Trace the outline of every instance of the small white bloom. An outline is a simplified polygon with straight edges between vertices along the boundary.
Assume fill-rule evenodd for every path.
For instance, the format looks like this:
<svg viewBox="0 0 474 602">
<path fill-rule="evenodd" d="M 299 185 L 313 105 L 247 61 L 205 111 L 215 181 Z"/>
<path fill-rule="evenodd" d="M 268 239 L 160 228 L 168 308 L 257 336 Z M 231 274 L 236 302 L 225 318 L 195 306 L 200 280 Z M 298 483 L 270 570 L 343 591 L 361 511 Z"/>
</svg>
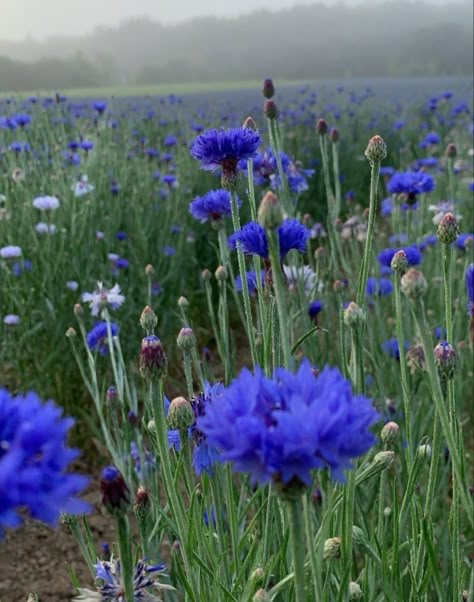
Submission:
<svg viewBox="0 0 474 602">
<path fill-rule="evenodd" d="M 21 257 L 22 253 L 22 249 L 18 246 L 9 245 L 4 247 L 0 248 L 0 257 L 4 258 L 5 259 L 16 258 Z"/>
<path fill-rule="evenodd" d="M 316 290 L 321 291 L 323 286 L 322 282 L 317 283 L 316 279 L 316 275 L 310 267 L 306 265 L 297 267 L 298 266 L 290 266 L 284 265 L 283 267 L 288 283 L 289 290 L 297 290 L 298 286 L 302 286 L 306 296 L 311 296 Z"/>
<path fill-rule="evenodd" d="M 36 197 L 33 201 L 33 206 L 37 209 L 44 211 L 50 211 L 55 210 L 60 207 L 60 202 L 56 197 L 52 196 L 42 196 Z"/>
<path fill-rule="evenodd" d="M 76 197 L 81 197 L 91 192 L 95 189 L 94 185 L 90 184 L 87 175 L 82 175 L 79 181 L 73 184 L 72 189 Z"/>
<path fill-rule="evenodd" d="M 117 309 L 122 305 L 125 300 L 124 296 L 120 294 L 120 288 L 118 284 L 115 284 L 113 288 L 109 290 L 103 286 L 102 282 L 98 282 L 98 288 L 92 293 L 86 292 L 82 294 L 82 301 L 90 303 L 91 313 L 93 316 L 97 316 L 102 308 L 103 309 L 109 305 L 113 309 Z"/>
</svg>

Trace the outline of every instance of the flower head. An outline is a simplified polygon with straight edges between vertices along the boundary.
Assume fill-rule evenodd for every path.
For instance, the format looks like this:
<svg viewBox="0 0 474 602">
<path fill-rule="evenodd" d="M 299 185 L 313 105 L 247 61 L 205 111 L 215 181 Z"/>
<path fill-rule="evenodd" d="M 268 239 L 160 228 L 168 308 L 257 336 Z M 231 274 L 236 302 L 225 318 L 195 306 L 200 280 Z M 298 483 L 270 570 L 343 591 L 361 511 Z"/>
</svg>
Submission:
<svg viewBox="0 0 474 602">
<path fill-rule="evenodd" d="M 52 196 L 42 196 L 36 197 L 33 201 L 33 206 L 37 209 L 44 211 L 50 211 L 55 210 L 60 207 L 60 202 L 56 197 Z"/>
<path fill-rule="evenodd" d="M 261 142 L 259 133 L 247 128 L 240 127 L 226 130 L 211 129 L 203 133 L 196 138 L 191 145 L 190 152 L 192 156 L 201 162 L 201 168 L 205 170 L 214 170 L 221 167 L 225 170 L 226 168 L 235 169 L 239 160 L 246 160 L 254 157 Z"/>
<path fill-rule="evenodd" d="M 269 255 L 268 242 L 266 233 L 263 227 L 259 224 L 255 222 L 250 222 L 241 229 L 232 235 L 229 239 L 229 246 L 236 250 L 238 242 L 245 254 L 255 254 L 267 259 Z M 294 249 L 302 252 L 306 252 L 306 246 L 310 233 L 309 229 L 304 226 L 296 219 L 287 219 L 278 227 L 278 234 L 281 260 L 286 256 L 290 250 Z"/>
<path fill-rule="evenodd" d="M 93 316 L 97 316 L 100 310 L 105 309 L 109 304 L 112 309 L 118 309 L 123 304 L 125 297 L 120 294 L 120 288 L 117 283 L 112 289 L 106 289 L 101 282 L 97 282 L 98 288 L 92 293 L 86 292 L 82 294 L 82 301 L 90 303 L 91 313 Z"/>
<path fill-rule="evenodd" d="M 107 322 L 103 321 L 100 321 L 95 323 L 94 327 L 88 332 L 86 339 L 88 345 L 91 351 L 97 351 L 102 355 L 106 355 L 109 353 L 108 340 L 108 333 Z M 112 337 L 119 335 L 119 328 L 115 323 L 111 322 L 110 325 L 110 329 Z"/>
<path fill-rule="evenodd" d="M 197 197 L 189 204 L 189 210 L 192 216 L 204 223 L 208 221 L 214 222 L 218 221 L 224 217 L 231 215 L 231 203 L 230 194 L 227 190 L 219 189 L 217 190 L 211 190 L 201 197 Z M 237 201 L 240 206 L 241 204 L 240 198 Z"/>
<path fill-rule="evenodd" d="M 124 586 L 122 578 L 122 572 L 120 560 L 115 559 L 110 561 L 105 561 L 99 560 L 95 566 L 96 572 L 96 579 L 100 579 L 104 584 L 99 586 L 96 592 L 85 588 L 79 588 L 79 595 L 74 598 L 74 602 L 124 602 Z M 175 590 L 171 585 L 161 584 L 153 574 L 164 574 L 165 569 L 165 565 L 161 565 L 153 566 L 146 564 L 143 560 L 139 560 L 135 567 L 133 579 L 134 591 L 134 600 L 141 600 L 151 602 L 161 602 L 162 598 L 151 594 L 150 589 L 160 594 L 160 590 Z"/>
<path fill-rule="evenodd" d="M 67 447 L 67 435 L 74 422 L 72 418 L 63 418 L 61 409 L 51 401 L 43 402 L 33 391 L 23 395 L 13 396 L 5 389 L 0 390 L 0 530 L 6 527 L 16 527 L 23 521 L 17 512 L 25 509 L 34 518 L 55 526 L 62 512 L 73 514 L 85 513 L 89 510 L 89 505 L 77 498 L 87 484 L 87 478 L 79 475 L 66 473 L 68 466 L 79 455 L 79 451 Z"/>
<path fill-rule="evenodd" d="M 433 191 L 435 187 L 435 180 L 430 174 L 420 171 L 406 171 L 404 172 L 397 172 L 391 177 L 387 185 L 388 191 L 393 194 L 403 194 L 412 199 L 416 197 L 416 195 L 423 193 L 428 193 Z"/>
<path fill-rule="evenodd" d="M 9 245 L 4 247 L 0 248 L 0 257 L 6 259 L 15 259 L 22 256 L 22 249 L 18 246 L 13 245 Z"/>
<path fill-rule="evenodd" d="M 346 381 L 337 369 L 326 368 L 316 379 L 309 361 L 305 360 L 296 374 L 284 369 L 277 369 L 270 380 L 258 367 L 254 374 L 246 369 L 223 391 L 220 399 L 207 407 L 205 415 L 197 420 L 197 426 L 207 437 L 208 442 L 216 447 L 220 453 L 219 461 L 232 462 L 236 471 L 250 473 L 253 482 L 265 483 L 271 481 L 287 484 L 296 480 L 310 485 L 312 469 L 330 467 L 334 479 L 343 480 L 343 470 L 351 467 L 350 459 L 365 453 L 376 440 L 368 428 L 377 421 L 378 415 L 368 398 L 361 396 L 352 396 L 350 383 Z"/>
</svg>

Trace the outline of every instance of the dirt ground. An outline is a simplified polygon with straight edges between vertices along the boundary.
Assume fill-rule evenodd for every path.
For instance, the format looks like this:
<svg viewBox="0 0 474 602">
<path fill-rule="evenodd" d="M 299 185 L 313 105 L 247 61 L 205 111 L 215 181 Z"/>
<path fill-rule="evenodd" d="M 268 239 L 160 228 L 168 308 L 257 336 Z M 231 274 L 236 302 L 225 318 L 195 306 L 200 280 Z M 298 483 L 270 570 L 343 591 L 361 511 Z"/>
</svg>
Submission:
<svg viewBox="0 0 474 602">
<path fill-rule="evenodd" d="M 65 564 L 69 563 L 83 586 L 92 588 L 93 582 L 86 564 L 83 560 L 79 547 L 66 525 L 60 525 L 56 530 L 37 522 L 29 520 L 19 529 L 7 531 L 6 539 L 0 542 L 0 602 L 25 602 L 32 591 L 38 595 L 40 602 L 69 602 L 76 594 Z M 96 549 L 100 553 L 100 543 L 104 541 L 110 542 L 114 541 L 115 528 L 112 518 L 102 514 L 99 508 L 99 480 L 96 476 L 92 481 L 88 491 L 84 497 L 94 506 L 94 511 L 89 517 L 92 534 L 97 545 Z M 85 474 L 86 472 L 83 467 L 81 472 Z"/>
</svg>

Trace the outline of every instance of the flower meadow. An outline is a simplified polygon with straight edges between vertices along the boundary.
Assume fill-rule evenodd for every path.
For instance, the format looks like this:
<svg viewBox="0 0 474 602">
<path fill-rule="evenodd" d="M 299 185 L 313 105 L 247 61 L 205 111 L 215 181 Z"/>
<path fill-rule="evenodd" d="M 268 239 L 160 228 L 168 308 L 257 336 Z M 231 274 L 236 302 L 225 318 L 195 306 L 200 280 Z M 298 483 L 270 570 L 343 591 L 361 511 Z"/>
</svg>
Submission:
<svg viewBox="0 0 474 602">
<path fill-rule="evenodd" d="M 62 96 L 0 99 L 0 538 L 31 518 L 69 530 L 91 578 L 82 584 L 69 565 L 74 601 L 253 602 L 474 600 L 473 420 L 474 274 L 474 170 L 472 82 L 412 93 L 359 84 L 278 87 L 268 78 L 254 95 L 80 99 Z M 114 540 L 101 547 L 93 540 L 87 517 L 93 512 L 107 512 L 116 527 Z M 99 482 L 77 472 L 76 460 L 92 436 L 101 444 L 85 464 L 101 468 Z M 83 500 L 88 487 L 93 489 L 96 508 Z"/>
</svg>

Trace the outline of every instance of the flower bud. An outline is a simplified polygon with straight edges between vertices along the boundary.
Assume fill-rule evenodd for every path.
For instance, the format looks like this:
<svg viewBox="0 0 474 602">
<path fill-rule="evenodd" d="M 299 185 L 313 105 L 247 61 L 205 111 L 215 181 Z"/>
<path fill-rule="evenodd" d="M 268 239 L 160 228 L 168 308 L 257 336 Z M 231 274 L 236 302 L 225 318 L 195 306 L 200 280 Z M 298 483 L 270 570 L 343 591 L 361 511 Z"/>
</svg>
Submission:
<svg viewBox="0 0 474 602">
<path fill-rule="evenodd" d="M 137 491 L 135 497 L 135 502 L 133 508 L 139 526 L 144 526 L 150 514 L 150 510 L 151 504 L 150 496 L 148 491 L 144 486 L 140 486 Z"/>
<path fill-rule="evenodd" d="M 183 327 L 180 331 L 177 338 L 177 344 L 180 349 L 184 351 L 191 351 L 196 343 L 196 339 L 192 329 L 189 327 Z"/>
<path fill-rule="evenodd" d="M 319 260 L 327 255 L 326 250 L 324 247 L 320 246 L 321 247 L 317 247 L 314 252 L 314 256 L 315 260 Z"/>
<path fill-rule="evenodd" d="M 407 365 L 412 373 L 414 373 L 418 370 L 426 370 L 426 364 L 423 346 L 420 344 L 416 344 L 409 348 L 406 354 L 406 361 Z"/>
<path fill-rule="evenodd" d="M 389 468 L 393 462 L 396 454 L 392 451 L 383 451 L 376 454 L 373 460 L 373 465 L 382 469 Z"/>
<path fill-rule="evenodd" d="M 432 455 L 432 449 L 430 445 L 428 444 L 423 444 L 418 447 L 418 453 L 420 457 L 426 459 L 430 459 Z"/>
<path fill-rule="evenodd" d="M 268 191 L 263 197 L 260 203 L 258 210 L 257 220 L 265 229 L 274 230 L 278 228 L 283 220 L 283 215 L 280 203 L 278 198 L 272 191 Z"/>
<path fill-rule="evenodd" d="M 212 276 L 212 274 L 210 270 L 206 268 L 201 273 L 201 277 L 204 281 L 208 281 L 211 280 Z"/>
<path fill-rule="evenodd" d="M 449 245 L 453 243 L 459 236 L 460 232 L 455 216 L 451 213 L 446 213 L 442 218 L 437 228 L 437 235 L 438 239 L 442 244 Z"/>
<path fill-rule="evenodd" d="M 130 505 L 130 492 L 126 483 L 122 475 L 116 467 L 112 466 L 107 466 L 102 472 L 102 477 L 100 483 L 100 488 L 102 495 L 102 503 L 110 514 L 117 517 L 124 516 Z"/>
<path fill-rule="evenodd" d="M 77 336 L 77 332 L 73 327 L 69 327 L 66 332 L 65 334 L 67 338 L 73 338 Z"/>
<path fill-rule="evenodd" d="M 401 278 L 401 290 L 410 300 L 417 300 L 421 298 L 426 294 L 428 287 L 427 281 L 422 273 L 411 267 Z"/>
<path fill-rule="evenodd" d="M 266 99 L 269 99 L 273 97 L 275 93 L 274 85 L 272 79 L 268 78 L 263 81 L 262 91 L 263 95 Z"/>
<path fill-rule="evenodd" d="M 266 100 L 264 104 L 264 113 L 267 118 L 271 120 L 278 118 L 279 114 L 279 110 L 275 102 L 271 100 Z"/>
<path fill-rule="evenodd" d="M 186 297 L 182 296 L 180 296 L 178 300 L 178 307 L 181 308 L 185 309 L 189 307 L 189 302 Z"/>
<path fill-rule="evenodd" d="M 136 413 L 131 410 L 130 410 L 127 415 L 127 422 L 132 426 L 138 426 L 139 422 L 139 419 Z"/>
<path fill-rule="evenodd" d="M 391 261 L 391 268 L 396 272 L 401 275 L 402 275 L 407 271 L 408 267 L 408 261 L 407 256 L 404 250 L 398 250 L 394 255 Z"/>
<path fill-rule="evenodd" d="M 263 579 L 264 575 L 264 571 L 262 567 L 258 567 L 252 572 L 251 577 L 252 581 L 257 582 L 261 581 Z"/>
<path fill-rule="evenodd" d="M 337 128 L 331 128 L 328 135 L 328 138 L 331 143 L 336 143 L 339 141 L 340 135 L 339 137 L 339 132 Z"/>
<path fill-rule="evenodd" d="M 106 393 L 106 402 L 110 402 L 116 399 L 118 395 L 117 390 L 115 386 L 112 385 L 107 388 Z"/>
<path fill-rule="evenodd" d="M 352 536 L 354 544 L 359 546 L 363 546 L 368 545 L 368 542 L 367 537 L 363 530 L 359 527 L 355 525 L 353 525 L 352 530 Z"/>
<path fill-rule="evenodd" d="M 363 597 L 363 593 L 361 588 L 358 583 L 354 582 L 350 582 L 349 587 L 349 600 L 352 601 L 361 600 Z"/>
<path fill-rule="evenodd" d="M 143 378 L 150 380 L 160 379 L 167 375 L 167 359 L 160 339 L 155 335 L 150 335 L 142 339 L 140 355 L 140 372 Z"/>
<path fill-rule="evenodd" d="M 264 589 L 260 588 L 254 595 L 252 599 L 252 602 L 271 602 L 271 598 L 270 596 Z"/>
<path fill-rule="evenodd" d="M 147 264 L 145 268 L 145 275 L 149 278 L 153 277 L 153 276 L 155 272 L 154 268 L 152 264 Z"/>
<path fill-rule="evenodd" d="M 449 143 L 446 148 L 445 151 L 445 156 L 450 159 L 452 159 L 456 158 L 457 154 L 457 148 L 455 144 L 453 143 Z"/>
<path fill-rule="evenodd" d="M 215 272 L 215 278 L 220 282 L 222 282 L 226 281 L 228 277 L 228 273 L 226 268 L 222 265 L 221 265 L 219 266 L 218 266 Z"/>
<path fill-rule="evenodd" d="M 328 126 L 326 121 L 322 118 L 319 118 L 316 124 L 316 128 L 315 128 L 318 135 L 323 136 L 327 135 L 328 130 Z"/>
<path fill-rule="evenodd" d="M 386 158 L 387 154 L 387 148 L 385 143 L 382 137 L 377 135 L 370 139 L 367 147 L 364 153 L 370 163 L 379 163 Z"/>
<path fill-rule="evenodd" d="M 443 341 L 436 345 L 434 350 L 435 362 L 437 366 L 438 372 L 441 380 L 453 380 L 457 366 L 457 360 L 455 348 L 447 341 Z"/>
<path fill-rule="evenodd" d="M 330 538 L 325 541 L 324 544 L 323 558 L 331 560 L 340 558 L 341 554 L 341 537 L 333 537 L 335 538 Z"/>
<path fill-rule="evenodd" d="M 254 120 L 251 116 L 250 116 L 246 118 L 243 124 L 243 128 L 247 129 L 251 129 L 253 131 L 257 132 L 258 130 L 257 126 Z"/>
<path fill-rule="evenodd" d="M 148 333 L 153 331 L 157 324 L 157 317 L 151 307 L 147 305 L 142 312 L 140 319 L 140 323 L 143 329 Z"/>
<path fill-rule="evenodd" d="M 84 310 L 81 304 L 77 303 L 76 303 L 73 308 L 74 314 L 76 317 L 80 317 L 84 314 Z"/>
<path fill-rule="evenodd" d="M 352 327 L 357 325 L 362 322 L 365 318 L 363 310 L 354 302 L 350 302 L 344 311 L 344 322 L 347 326 Z"/>
<path fill-rule="evenodd" d="M 400 430 L 399 425 L 395 422 L 391 421 L 386 423 L 382 429 L 381 434 L 381 438 L 382 442 L 386 445 L 393 445 L 398 439 Z"/>
<path fill-rule="evenodd" d="M 193 424 L 195 420 L 194 412 L 189 401 L 180 396 L 173 399 L 170 404 L 168 412 L 167 421 L 169 429 L 174 430 L 185 430 Z"/>
</svg>

